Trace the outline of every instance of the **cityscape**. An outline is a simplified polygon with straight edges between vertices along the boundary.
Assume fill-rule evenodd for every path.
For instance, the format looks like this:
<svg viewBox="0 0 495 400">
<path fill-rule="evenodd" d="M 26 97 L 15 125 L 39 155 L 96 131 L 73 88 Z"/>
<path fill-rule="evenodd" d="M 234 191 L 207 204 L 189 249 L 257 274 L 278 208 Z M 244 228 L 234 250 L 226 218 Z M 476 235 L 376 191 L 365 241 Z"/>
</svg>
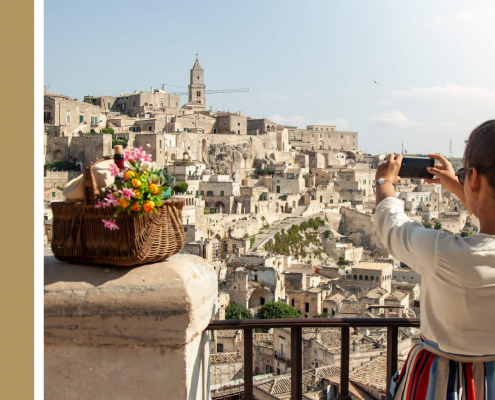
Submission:
<svg viewBox="0 0 495 400">
<path fill-rule="evenodd" d="M 291 309 L 295 318 L 418 318 L 421 311 L 421 276 L 391 256 L 379 239 L 374 227 L 376 168 L 387 154 L 368 154 L 359 149 L 359 134 L 328 125 L 308 125 L 305 129 L 276 123 L 262 116 L 250 117 L 238 111 L 214 111 L 205 107 L 207 92 L 204 71 L 197 56 L 192 65 L 186 103 L 181 102 L 181 95 L 168 92 L 163 87 L 113 96 L 85 96 L 83 101 L 44 91 L 45 155 L 44 199 L 45 207 L 45 256 L 51 256 L 52 220 L 52 203 L 66 200 L 63 188 L 95 161 L 104 157 L 113 157 L 115 145 L 122 145 L 126 151 L 141 147 L 156 161 L 164 165 L 177 182 L 186 182 L 186 189 L 173 196 L 184 201 L 182 213 L 184 244 L 181 254 L 201 257 L 214 267 L 217 282 L 217 306 L 213 320 L 260 319 L 266 307 L 274 302 Z M 409 217 L 430 228 L 461 236 L 474 235 L 479 228 L 479 221 L 469 214 L 457 197 L 436 184 L 429 184 L 420 179 L 403 179 L 395 190 Z M 387 328 L 354 328 L 350 333 L 349 382 L 352 398 L 382 400 L 386 394 L 385 357 L 387 353 Z M 252 333 L 254 388 L 256 398 L 285 398 L 290 395 L 291 349 L 290 328 L 275 328 Z M 337 396 L 341 361 L 341 341 L 339 329 L 322 327 L 302 329 L 304 393 L 316 395 L 324 390 Z M 211 331 L 209 340 L 211 399 L 239 398 L 243 395 L 244 341 L 242 329 Z M 400 328 L 398 342 L 399 367 L 422 333 L 418 328 Z"/>
</svg>

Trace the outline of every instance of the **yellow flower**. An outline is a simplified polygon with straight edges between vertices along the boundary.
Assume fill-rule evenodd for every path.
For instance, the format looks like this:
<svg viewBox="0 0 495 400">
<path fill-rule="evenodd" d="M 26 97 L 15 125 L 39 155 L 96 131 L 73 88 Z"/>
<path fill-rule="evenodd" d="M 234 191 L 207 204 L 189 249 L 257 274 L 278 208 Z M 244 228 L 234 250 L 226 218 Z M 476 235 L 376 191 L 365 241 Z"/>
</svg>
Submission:
<svg viewBox="0 0 495 400">
<path fill-rule="evenodd" d="M 141 180 L 134 178 L 136 179 L 132 179 L 132 184 L 134 188 L 138 188 L 142 186 L 142 184 Z"/>
<path fill-rule="evenodd" d="M 135 196 L 137 198 L 139 198 L 141 196 L 141 192 L 138 190 L 134 190 Z"/>
<path fill-rule="evenodd" d="M 149 189 L 153 195 L 155 195 L 159 193 L 159 188 L 155 183 L 154 185 L 153 183 L 149 185 Z"/>
<path fill-rule="evenodd" d="M 145 202 L 143 206 L 144 210 L 149 213 L 150 212 L 152 211 L 155 206 L 155 204 L 152 200 Z"/>
<path fill-rule="evenodd" d="M 126 207 L 130 204 L 129 203 L 126 199 L 120 198 L 119 201 L 120 206 L 123 208 L 128 208 Z"/>
<path fill-rule="evenodd" d="M 125 174 L 125 176 L 126 180 L 130 180 L 136 177 L 136 175 L 134 171 L 127 171 Z"/>
<path fill-rule="evenodd" d="M 132 209 L 135 211 L 139 211 L 141 208 L 141 206 L 136 202 L 132 204 Z"/>
</svg>

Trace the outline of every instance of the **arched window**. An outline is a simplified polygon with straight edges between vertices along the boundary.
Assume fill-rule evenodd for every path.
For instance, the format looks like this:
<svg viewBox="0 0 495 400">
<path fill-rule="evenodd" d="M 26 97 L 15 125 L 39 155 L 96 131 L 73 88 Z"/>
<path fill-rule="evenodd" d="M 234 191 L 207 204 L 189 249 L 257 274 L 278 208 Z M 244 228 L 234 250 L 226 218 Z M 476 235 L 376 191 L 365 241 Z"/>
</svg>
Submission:
<svg viewBox="0 0 495 400">
<path fill-rule="evenodd" d="M 368 281 L 369 279 L 368 275 L 367 277 L 366 275 L 364 278 L 365 281 Z"/>
<path fill-rule="evenodd" d="M 375 280 L 374 276 L 371 276 L 370 279 L 370 281 L 374 281 Z"/>
<path fill-rule="evenodd" d="M 71 122 L 71 119 L 70 114 L 67 114 L 66 122 L 69 123 Z"/>
<path fill-rule="evenodd" d="M 357 280 L 357 275 L 354 275 L 353 278 L 355 280 Z"/>
<path fill-rule="evenodd" d="M 363 280 L 363 276 L 361 274 L 359 277 L 359 280 Z"/>
<path fill-rule="evenodd" d="M 152 125 L 149 125 L 148 127 L 148 131 L 152 131 Z"/>
</svg>

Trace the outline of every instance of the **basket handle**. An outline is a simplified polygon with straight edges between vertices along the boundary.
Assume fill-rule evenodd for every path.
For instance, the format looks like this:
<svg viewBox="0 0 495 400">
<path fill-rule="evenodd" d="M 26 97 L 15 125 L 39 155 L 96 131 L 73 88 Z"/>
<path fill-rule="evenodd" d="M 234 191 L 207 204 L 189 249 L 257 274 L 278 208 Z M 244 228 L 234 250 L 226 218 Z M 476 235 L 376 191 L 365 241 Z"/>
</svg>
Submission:
<svg viewBox="0 0 495 400">
<path fill-rule="evenodd" d="M 98 201 L 99 195 L 99 190 L 97 186 L 93 171 L 93 167 L 100 162 L 105 161 L 111 159 L 111 157 L 107 156 L 94 161 L 88 166 L 87 166 L 83 174 L 84 196 L 84 202 L 83 200 L 84 205 L 94 205 Z"/>
</svg>

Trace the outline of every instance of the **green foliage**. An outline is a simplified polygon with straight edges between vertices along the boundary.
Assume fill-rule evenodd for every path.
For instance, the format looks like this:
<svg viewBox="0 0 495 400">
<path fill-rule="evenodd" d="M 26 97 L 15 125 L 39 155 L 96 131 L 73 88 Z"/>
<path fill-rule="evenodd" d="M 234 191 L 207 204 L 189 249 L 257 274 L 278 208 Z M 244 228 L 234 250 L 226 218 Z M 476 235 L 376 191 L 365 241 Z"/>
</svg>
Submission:
<svg viewBox="0 0 495 400">
<path fill-rule="evenodd" d="M 251 249 L 255 241 L 255 238 L 253 237 L 251 238 L 250 239 L 250 247 Z"/>
<path fill-rule="evenodd" d="M 54 168 L 58 171 L 75 171 L 76 169 L 76 163 L 72 162 L 64 161 L 55 161 L 55 162 L 44 164 L 44 171 Z"/>
<path fill-rule="evenodd" d="M 117 145 L 122 145 L 124 149 L 125 148 L 126 148 L 128 143 L 128 139 L 113 139 L 112 142 L 112 148 L 114 148 L 116 144 Z"/>
<path fill-rule="evenodd" d="M 174 192 L 177 193 L 183 193 L 187 192 L 188 184 L 185 182 L 178 182 L 173 188 Z"/>
<path fill-rule="evenodd" d="M 424 225 L 424 227 L 428 229 L 432 229 L 433 227 L 431 223 L 429 222 L 425 222 Z"/>
<path fill-rule="evenodd" d="M 258 170 L 258 175 L 264 176 L 265 175 L 273 175 L 274 171 L 271 169 L 266 168 L 264 169 Z"/>
<path fill-rule="evenodd" d="M 297 148 L 295 146 L 291 146 L 291 148 L 295 150 Z"/>
<path fill-rule="evenodd" d="M 329 318 L 329 314 L 325 312 L 322 312 L 324 313 L 314 315 L 313 318 Z"/>
<path fill-rule="evenodd" d="M 438 222 L 436 222 L 434 228 L 435 230 L 439 230 L 442 229 L 442 224 Z"/>
<path fill-rule="evenodd" d="M 476 232 L 474 231 L 463 231 L 465 232 L 461 232 L 461 237 L 467 237 L 476 235 Z"/>
<path fill-rule="evenodd" d="M 349 261 L 345 260 L 345 258 L 343 257 L 339 257 L 339 264 L 345 265 L 349 265 Z"/>
<path fill-rule="evenodd" d="M 100 133 L 105 133 L 114 134 L 114 132 L 113 128 L 104 128 L 100 130 Z"/>
<path fill-rule="evenodd" d="M 250 236 L 246 233 L 247 234 L 244 234 L 243 238 L 245 238 L 245 239 L 249 237 Z"/>
<path fill-rule="evenodd" d="M 329 237 L 331 233 L 331 231 L 329 230 L 325 231 L 324 234 L 325 238 L 329 238 Z"/>
<path fill-rule="evenodd" d="M 226 307 L 225 318 L 227 320 L 239 320 L 252 319 L 252 317 L 251 312 L 247 309 L 236 303 L 232 302 Z"/>
<path fill-rule="evenodd" d="M 284 303 L 272 301 L 267 303 L 260 309 L 259 314 L 261 319 L 272 319 L 295 318 L 300 318 L 299 312 L 293 307 Z"/>
<path fill-rule="evenodd" d="M 216 209 L 212 209 L 214 208 L 210 209 L 210 214 L 212 214 L 216 213 Z"/>
<path fill-rule="evenodd" d="M 89 133 L 95 134 L 96 133 L 97 133 L 94 128 L 92 128 Z"/>
</svg>

